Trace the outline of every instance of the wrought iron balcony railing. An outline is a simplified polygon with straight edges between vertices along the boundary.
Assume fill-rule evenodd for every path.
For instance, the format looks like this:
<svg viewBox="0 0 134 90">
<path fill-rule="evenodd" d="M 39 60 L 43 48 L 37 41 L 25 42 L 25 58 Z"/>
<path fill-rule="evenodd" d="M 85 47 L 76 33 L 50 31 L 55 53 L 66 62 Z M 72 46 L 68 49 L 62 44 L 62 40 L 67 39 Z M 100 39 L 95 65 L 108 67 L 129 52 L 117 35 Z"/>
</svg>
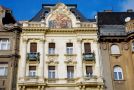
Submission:
<svg viewBox="0 0 134 90">
<path fill-rule="evenodd" d="M 94 61 L 95 59 L 95 54 L 93 53 L 83 53 L 83 60 L 90 61 Z"/>
<path fill-rule="evenodd" d="M 27 60 L 32 61 L 39 61 L 39 56 L 40 56 L 39 52 L 29 52 L 31 53 L 27 53 Z"/>
</svg>

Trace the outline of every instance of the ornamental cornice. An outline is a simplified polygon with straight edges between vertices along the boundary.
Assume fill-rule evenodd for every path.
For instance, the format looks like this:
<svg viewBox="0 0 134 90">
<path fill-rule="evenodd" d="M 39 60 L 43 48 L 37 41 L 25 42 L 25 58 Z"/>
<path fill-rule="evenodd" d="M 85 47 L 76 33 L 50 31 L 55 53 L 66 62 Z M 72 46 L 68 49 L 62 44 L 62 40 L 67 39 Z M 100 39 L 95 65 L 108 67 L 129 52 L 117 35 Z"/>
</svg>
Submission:
<svg viewBox="0 0 134 90">
<path fill-rule="evenodd" d="M 40 33 L 56 33 L 54 34 L 59 33 L 88 33 L 86 32 L 91 33 L 97 33 L 97 28 L 72 28 L 58 29 L 44 28 L 34 28 L 28 27 L 30 28 L 26 27 L 28 28 L 23 28 L 22 32 L 35 33 L 39 32 Z"/>
</svg>

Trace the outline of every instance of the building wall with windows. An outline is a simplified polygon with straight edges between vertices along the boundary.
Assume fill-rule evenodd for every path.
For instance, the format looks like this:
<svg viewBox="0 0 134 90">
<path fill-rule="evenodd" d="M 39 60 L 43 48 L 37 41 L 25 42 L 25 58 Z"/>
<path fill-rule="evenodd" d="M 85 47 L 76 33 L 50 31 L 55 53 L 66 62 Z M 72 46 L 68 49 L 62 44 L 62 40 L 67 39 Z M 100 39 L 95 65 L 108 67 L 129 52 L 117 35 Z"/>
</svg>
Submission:
<svg viewBox="0 0 134 90">
<path fill-rule="evenodd" d="M 103 75 L 105 86 L 105 90 L 133 90 L 134 86 L 133 82 L 134 78 L 133 76 L 134 74 L 133 70 L 134 70 L 133 65 L 134 67 L 133 60 L 132 42 L 133 40 L 133 29 L 129 30 L 132 26 L 130 26 L 130 23 L 127 18 L 134 19 L 134 12 L 101 12 L 99 13 L 98 14 L 98 19 L 99 35 L 100 51 L 102 57 L 101 57 L 103 68 Z M 128 27 L 129 25 L 130 27 Z"/>
<path fill-rule="evenodd" d="M 82 16 L 80 12 L 77 11 L 76 5 L 64 5 L 63 3 L 59 3 L 55 5 L 43 5 L 41 10 L 32 20 L 28 21 L 22 21 L 22 32 L 20 42 L 20 53 L 21 57 L 19 61 L 19 67 L 18 71 L 22 73 L 18 73 L 18 78 L 17 89 L 20 90 L 55 90 L 86 90 L 90 89 L 95 90 L 103 90 L 103 82 L 101 72 L 101 62 L 99 59 L 99 47 L 97 41 L 98 40 L 97 33 L 97 27 L 96 22 L 87 22 L 84 16 Z"/>
<path fill-rule="evenodd" d="M 11 10 L 2 6 L 0 6 L 0 90 L 16 90 L 17 74 L 17 69 L 19 54 L 18 56 L 19 46 L 19 34 L 20 30 L 18 26 L 16 25 L 15 27 L 15 23 L 16 23 L 13 17 L 12 16 Z"/>
</svg>

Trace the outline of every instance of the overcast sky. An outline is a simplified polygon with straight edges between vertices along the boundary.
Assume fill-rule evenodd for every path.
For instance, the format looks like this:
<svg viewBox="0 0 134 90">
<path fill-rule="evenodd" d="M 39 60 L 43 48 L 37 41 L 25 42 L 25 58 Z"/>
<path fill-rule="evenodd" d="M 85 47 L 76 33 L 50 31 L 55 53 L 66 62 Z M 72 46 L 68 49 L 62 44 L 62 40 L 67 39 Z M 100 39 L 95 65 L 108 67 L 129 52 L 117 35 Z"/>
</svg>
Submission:
<svg viewBox="0 0 134 90">
<path fill-rule="evenodd" d="M 54 4 L 60 2 L 62 2 L 66 4 L 77 4 L 78 8 L 78 9 L 83 15 L 89 19 L 94 18 L 94 17 L 96 14 L 96 12 L 100 12 L 104 10 L 112 10 L 116 12 L 122 11 L 126 11 L 128 9 L 134 9 L 134 0 L 0 0 L 0 5 L 2 5 L 8 8 L 12 9 L 14 17 L 18 20 L 30 20 L 41 8 L 43 3 L 44 4 Z"/>
</svg>

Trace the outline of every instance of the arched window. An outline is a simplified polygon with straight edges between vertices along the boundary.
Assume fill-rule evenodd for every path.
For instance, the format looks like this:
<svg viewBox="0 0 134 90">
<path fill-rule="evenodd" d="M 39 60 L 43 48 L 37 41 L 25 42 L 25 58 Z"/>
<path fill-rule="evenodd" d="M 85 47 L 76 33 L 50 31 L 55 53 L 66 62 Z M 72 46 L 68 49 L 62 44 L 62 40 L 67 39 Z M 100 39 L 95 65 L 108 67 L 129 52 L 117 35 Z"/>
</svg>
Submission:
<svg viewBox="0 0 134 90">
<path fill-rule="evenodd" d="M 111 54 L 120 54 L 120 50 L 118 45 L 112 45 L 111 48 Z"/>
<path fill-rule="evenodd" d="M 123 80 L 123 72 L 121 67 L 119 66 L 115 66 L 114 69 L 114 79 L 117 80 Z"/>
</svg>

